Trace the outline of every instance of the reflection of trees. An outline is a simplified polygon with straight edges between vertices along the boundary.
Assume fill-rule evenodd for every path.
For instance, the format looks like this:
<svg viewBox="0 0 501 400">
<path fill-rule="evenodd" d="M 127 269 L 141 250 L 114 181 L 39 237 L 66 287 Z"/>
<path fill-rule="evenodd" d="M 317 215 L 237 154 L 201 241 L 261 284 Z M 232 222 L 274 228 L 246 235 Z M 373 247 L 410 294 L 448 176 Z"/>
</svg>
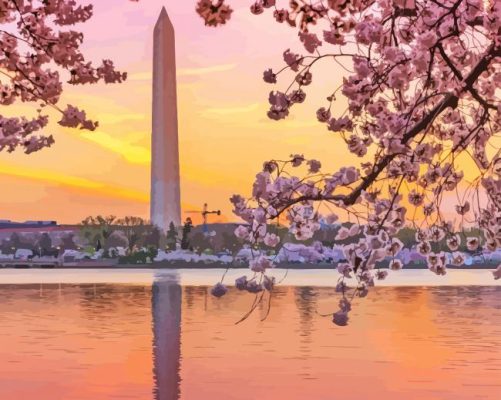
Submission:
<svg viewBox="0 0 501 400">
<path fill-rule="evenodd" d="M 430 294 L 429 300 L 433 308 L 447 315 L 452 315 L 460 317 L 465 315 L 465 308 L 472 312 L 467 316 L 471 318 L 476 318 L 476 312 L 483 313 L 485 309 L 492 310 L 499 309 L 499 299 L 501 295 L 501 287 L 461 286 L 450 286 L 446 287 L 433 287 L 428 289 Z"/>
<path fill-rule="evenodd" d="M 385 292 L 392 293 L 395 299 L 389 299 L 390 296 L 384 296 L 384 301 L 390 302 L 391 301 L 395 301 L 399 303 L 414 303 L 418 296 L 422 295 L 423 288 L 419 287 L 396 287 L 392 288 L 376 288 L 375 296 L 381 296 Z"/>
<path fill-rule="evenodd" d="M 84 285 L 78 285 L 81 294 L 80 299 L 81 310 L 88 320 L 108 320 L 110 315 L 116 314 L 120 310 L 130 313 L 140 312 L 143 313 L 145 309 L 149 308 L 150 295 L 149 290 L 146 290 L 146 286 L 139 286 L 108 284 L 86 284 Z"/>
<path fill-rule="evenodd" d="M 207 287 L 203 286 L 183 286 L 184 294 L 184 301 L 186 305 L 187 310 L 193 309 L 195 304 L 197 300 L 204 302 L 204 309 L 206 308 L 207 296 Z"/>
<path fill-rule="evenodd" d="M 317 297 L 318 295 L 315 289 L 310 287 L 298 287 L 294 289 L 295 302 L 299 312 L 300 334 L 301 348 L 308 352 L 311 341 L 312 324 L 317 306 Z"/>
</svg>

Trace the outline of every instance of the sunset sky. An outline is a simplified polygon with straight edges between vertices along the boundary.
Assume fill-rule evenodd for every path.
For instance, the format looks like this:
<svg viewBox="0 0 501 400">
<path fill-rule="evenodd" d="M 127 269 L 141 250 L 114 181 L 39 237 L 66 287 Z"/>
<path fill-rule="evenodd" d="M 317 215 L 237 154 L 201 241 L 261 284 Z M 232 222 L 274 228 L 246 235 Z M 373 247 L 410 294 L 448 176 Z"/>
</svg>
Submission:
<svg viewBox="0 0 501 400">
<path fill-rule="evenodd" d="M 201 208 L 204 201 L 224 212 L 221 221 L 234 219 L 228 199 L 234 193 L 249 195 L 253 178 L 265 159 L 284 157 L 296 151 L 320 158 L 326 165 L 346 162 L 341 141 L 316 122 L 315 112 L 336 82 L 341 82 L 342 76 L 335 64 L 322 66 L 324 79 L 313 91 L 308 103 L 294 110 L 289 120 L 280 122 L 270 121 L 266 116 L 268 92 L 273 88 L 262 81 L 262 71 L 268 67 L 282 67 L 282 51 L 288 48 L 299 49 L 296 31 L 275 23 L 271 14 L 254 17 L 248 10 L 249 1 L 233 1 L 235 11 L 229 24 L 220 28 L 207 28 L 194 10 L 196 1 L 144 1 L 137 3 L 121 0 L 95 1 L 95 16 L 87 23 L 78 27 L 85 33 L 84 49 L 89 59 L 112 58 L 119 68 L 130 73 L 125 84 L 68 87 L 61 102 L 84 107 L 90 118 L 99 120 L 100 126 L 95 133 L 60 127 L 56 122 L 60 118 L 55 114 L 47 132 L 54 133 L 56 143 L 53 147 L 28 156 L 21 152 L 0 154 L 1 219 L 55 219 L 62 223 L 78 222 L 87 215 L 104 214 L 149 216 L 149 190 L 152 30 L 162 6 L 165 5 L 176 31 L 178 78 L 178 100 L 182 202 L 184 210 Z M 0 107 L 0 114 L 11 116 L 34 113 L 34 106 Z M 290 83 L 287 79 L 282 81 L 281 89 Z"/>
<path fill-rule="evenodd" d="M 326 98 L 342 81 L 344 70 L 332 61 L 317 64 L 313 70 L 314 81 L 307 91 L 307 102 L 293 108 L 287 120 L 278 122 L 267 119 L 268 93 L 274 87 L 262 81 L 262 72 L 271 66 L 276 70 L 283 66 L 282 54 L 287 48 L 304 53 L 295 30 L 276 23 L 271 13 L 255 16 L 250 13 L 248 0 L 232 0 L 235 11 L 228 24 L 219 28 L 207 28 L 195 11 L 195 0 L 183 1 L 150 0 L 137 3 L 124 0 L 95 1 L 95 15 L 91 20 L 77 27 L 85 33 L 84 50 L 88 58 L 98 62 L 103 58 L 112 58 L 119 69 L 129 72 L 126 83 L 115 85 L 102 84 L 79 87 L 67 86 L 60 105 L 71 104 L 84 108 L 90 118 L 99 121 L 100 127 L 94 132 L 63 128 L 56 123 L 60 116 L 55 113 L 47 132 L 54 134 L 57 143 L 52 147 L 31 155 L 0 152 L 0 219 L 24 220 L 29 219 L 54 219 L 61 223 L 75 223 L 90 215 L 103 214 L 149 216 L 151 108 L 152 31 L 161 9 L 165 5 L 175 29 L 178 75 L 178 109 L 180 146 L 181 194 L 183 210 L 200 210 L 204 202 L 208 202 L 210 208 L 222 210 L 223 216 L 211 218 L 213 222 L 235 220 L 228 199 L 233 194 L 249 195 L 254 177 L 266 159 L 283 158 L 295 152 L 321 160 L 326 171 L 356 162 L 341 139 L 316 121 L 315 112 L 318 107 L 326 105 Z M 17 104 L 13 106 L 0 106 L 0 114 L 5 116 L 34 115 L 36 106 Z M 346 108 L 346 100 L 341 97 L 336 101 L 333 111 L 334 116 L 342 115 Z M 276 88 L 284 90 L 290 83 L 291 76 L 283 75 Z"/>
</svg>

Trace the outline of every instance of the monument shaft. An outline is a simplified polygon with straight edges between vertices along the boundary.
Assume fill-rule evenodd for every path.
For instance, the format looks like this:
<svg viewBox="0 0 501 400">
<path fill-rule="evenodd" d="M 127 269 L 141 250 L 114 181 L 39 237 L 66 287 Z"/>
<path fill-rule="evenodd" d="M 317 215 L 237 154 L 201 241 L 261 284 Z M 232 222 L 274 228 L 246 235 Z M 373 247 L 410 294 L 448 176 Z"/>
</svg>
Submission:
<svg viewBox="0 0 501 400">
<path fill-rule="evenodd" d="M 176 80 L 175 45 L 174 29 L 165 9 L 163 8 L 154 29 L 153 61 L 152 136 L 152 146 L 150 215 L 152 223 L 164 231 L 168 229 L 171 221 L 178 227 L 181 222 L 179 160 Z"/>
</svg>

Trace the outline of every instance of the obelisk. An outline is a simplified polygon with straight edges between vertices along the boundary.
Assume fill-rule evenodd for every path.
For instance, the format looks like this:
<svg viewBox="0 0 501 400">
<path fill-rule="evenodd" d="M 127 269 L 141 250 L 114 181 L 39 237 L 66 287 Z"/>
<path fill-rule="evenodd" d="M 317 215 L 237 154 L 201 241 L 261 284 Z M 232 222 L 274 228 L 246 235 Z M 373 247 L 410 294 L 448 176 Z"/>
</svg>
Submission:
<svg viewBox="0 0 501 400">
<path fill-rule="evenodd" d="M 163 7 L 154 29 L 153 58 L 152 133 L 152 145 L 150 215 L 152 223 L 165 232 L 172 221 L 178 227 L 181 222 L 179 160 L 176 81 L 175 44 L 175 38 L 173 26 L 164 7 Z"/>
</svg>

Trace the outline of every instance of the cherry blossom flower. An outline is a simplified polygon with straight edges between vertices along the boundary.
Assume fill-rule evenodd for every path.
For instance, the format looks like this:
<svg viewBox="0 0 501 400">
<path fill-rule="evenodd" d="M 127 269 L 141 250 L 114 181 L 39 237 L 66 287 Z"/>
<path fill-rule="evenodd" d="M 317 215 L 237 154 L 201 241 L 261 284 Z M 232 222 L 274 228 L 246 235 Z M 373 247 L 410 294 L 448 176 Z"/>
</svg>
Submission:
<svg viewBox="0 0 501 400">
<path fill-rule="evenodd" d="M 322 42 L 318 39 L 317 35 L 313 33 L 299 32 L 299 37 L 305 48 L 309 53 L 314 53 L 317 48 L 322 45 Z"/>
<path fill-rule="evenodd" d="M 322 107 L 318 109 L 316 114 L 319 122 L 327 122 L 331 118 L 331 114 L 330 111 L 323 107 Z"/>
<path fill-rule="evenodd" d="M 347 239 L 349 236 L 349 229 L 348 229 L 345 227 L 341 227 L 337 233 L 335 237 L 336 242 L 337 241 L 341 241 Z"/>
<path fill-rule="evenodd" d="M 351 304 L 349 300 L 347 298 L 343 297 L 342 297 L 339 302 L 339 304 L 340 310 L 347 313 L 347 312 L 351 311 Z"/>
<path fill-rule="evenodd" d="M 277 81 L 277 77 L 275 73 L 273 73 L 272 69 L 268 69 L 264 71 L 263 76 L 263 80 L 268 83 L 276 83 Z"/>
<path fill-rule="evenodd" d="M 408 196 L 409 202 L 415 206 L 418 206 L 422 204 L 424 199 L 424 195 L 414 190 L 412 190 L 409 194 Z"/>
<path fill-rule="evenodd" d="M 311 160 L 307 161 L 307 163 L 309 166 L 309 172 L 312 173 L 317 173 L 319 172 L 321 167 L 321 163 L 319 161 L 315 160 Z"/>
<path fill-rule="evenodd" d="M 275 277 L 270 277 L 266 275 L 263 278 L 263 287 L 268 291 L 272 291 L 275 284 Z"/>
<path fill-rule="evenodd" d="M 86 112 L 79 109 L 68 104 L 67 109 L 63 110 L 62 118 L 59 122 L 60 125 L 67 127 L 71 127 L 75 128 L 80 127 L 80 129 L 87 129 L 92 131 L 96 129 L 98 125 L 98 123 L 86 119 Z"/>
<path fill-rule="evenodd" d="M 239 290 L 246 290 L 248 281 L 247 278 L 247 276 L 243 276 L 238 278 L 235 280 L 235 287 Z"/>
<path fill-rule="evenodd" d="M 418 243 L 417 248 L 419 254 L 424 255 L 428 255 L 431 251 L 431 246 L 429 242 L 425 241 Z"/>
<path fill-rule="evenodd" d="M 445 275 L 447 271 L 446 272 L 445 261 L 445 257 L 444 253 L 436 254 L 432 253 L 430 254 L 429 254 L 427 258 L 428 268 L 433 272 L 438 275 Z"/>
<path fill-rule="evenodd" d="M 468 213 L 470 209 L 470 205 L 468 201 L 467 201 L 462 205 L 457 205 L 455 206 L 456 212 L 460 215 L 464 215 Z"/>
<path fill-rule="evenodd" d="M 286 63 L 292 70 L 298 72 L 302 57 L 299 55 L 291 52 L 288 48 L 283 54 L 283 58 Z"/>
<path fill-rule="evenodd" d="M 352 268 L 350 264 L 344 263 L 339 263 L 337 267 L 337 271 L 344 276 L 348 278 L 351 278 Z"/>
<path fill-rule="evenodd" d="M 260 255 L 252 259 L 249 264 L 250 269 L 255 272 L 265 272 L 267 268 L 272 268 L 275 266 L 274 265 L 269 259 L 264 256 Z"/>
<path fill-rule="evenodd" d="M 456 266 L 460 266 L 464 264 L 465 258 L 463 254 L 459 252 L 453 252 L 452 255 L 451 259 L 451 263 Z"/>
<path fill-rule="evenodd" d="M 250 281 L 247 283 L 246 290 L 250 293 L 258 293 L 263 291 L 264 290 L 263 285 L 253 280 L 254 281 Z"/>
<path fill-rule="evenodd" d="M 236 236 L 240 239 L 244 239 L 244 240 L 248 238 L 250 233 L 247 227 L 241 225 L 237 227 L 234 232 Z"/>
<path fill-rule="evenodd" d="M 348 313 L 344 311 L 341 310 L 336 312 L 333 315 L 333 323 L 339 326 L 345 326 L 347 325 L 349 320 Z"/>
<path fill-rule="evenodd" d="M 255 3 L 251 5 L 250 10 L 252 14 L 258 15 L 264 12 L 264 7 L 261 1 L 256 1 Z"/>
<path fill-rule="evenodd" d="M 227 293 L 228 289 L 226 286 L 219 282 L 211 288 L 211 293 L 214 297 L 218 297 L 218 298 L 223 296 Z"/>
<path fill-rule="evenodd" d="M 342 280 L 338 282 L 335 289 L 337 293 L 343 293 L 348 289 L 348 285 Z"/>
<path fill-rule="evenodd" d="M 389 264 L 389 268 L 393 271 L 397 271 L 402 269 L 403 267 L 403 262 L 398 259 L 392 259 Z"/>
<path fill-rule="evenodd" d="M 280 239 L 276 234 L 272 233 L 267 233 L 264 238 L 264 242 L 267 246 L 274 247 L 278 245 L 280 241 Z"/>
<path fill-rule="evenodd" d="M 197 4 L 196 12 L 204 19 L 206 26 L 214 27 L 225 24 L 230 18 L 233 11 L 223 0 L 199 0 Z"/>
<path fill-rule="evenodd" d="M 476 237 L 467 237 L 466 240 L 466 245 L 468 250 L 473 251 L 477 250 L 478 246 L 479 248 L 480 243 L 479 239 Z"/>
<path fill-rule="evenodd" d="M 325 220 L 326 222 L 327 223 L 332 225 L 333 224 L 339 219 L 338 215 L 334 214 L 330 213 L 332 214 L 327 215 Z"/>
<path fill-rule="evenodd" d="M 293 167 L 299 167 L 305 160 L 304 155 L 300 154 L 293 154 L 295 155 L 290 155 L 291 159 L 291 163 Z"/>
<path fill-rule="evenodd" d="M 447 245 L 451 251 L 456 251 L 461 243 L 461 239 L 459 235 L 455 234 L 446 240 Z"/>
</svg>

